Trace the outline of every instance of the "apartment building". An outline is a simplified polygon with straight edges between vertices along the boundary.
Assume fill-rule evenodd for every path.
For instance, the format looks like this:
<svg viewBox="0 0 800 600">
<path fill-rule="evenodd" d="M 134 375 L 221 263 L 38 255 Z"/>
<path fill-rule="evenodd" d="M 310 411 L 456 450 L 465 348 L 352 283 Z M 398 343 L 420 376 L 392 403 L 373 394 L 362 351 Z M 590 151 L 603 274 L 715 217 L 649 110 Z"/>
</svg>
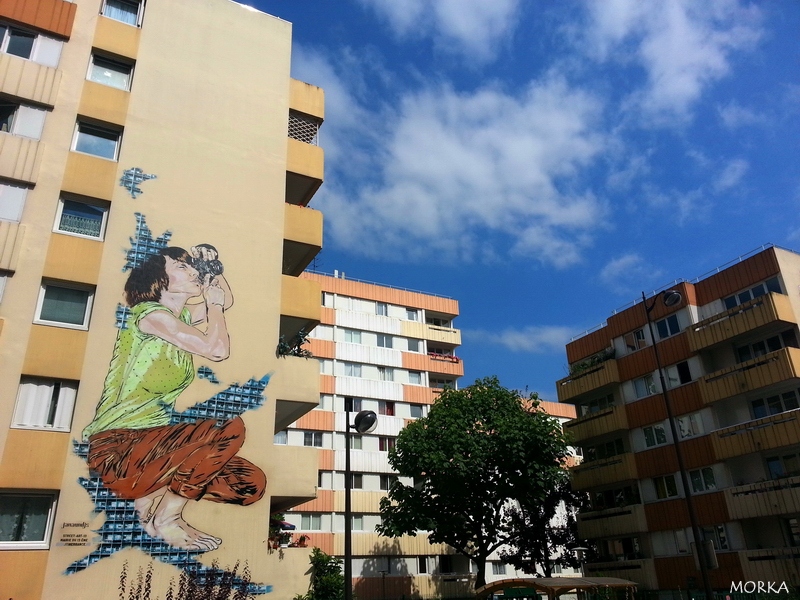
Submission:
<svg viewBox="0 0 800 600">
<path fill-rule="evenodd" d="M 559 400 L 576 406 L 578 417 L 565 425 L 583 450 L 583 463 L 573 469 L 574 487 L 590 494 L 591 508 L 580 516 L 579 531 L 597 550 L 597 558 L 586 566 L 586 574 L 616 576 L 636 581 L 644 589 L 702 588 L 702 581 L 692 553 L 690 521 L 652 345 L 657 344 L 700 529 L 705 540 L 713 541 L 718 567 L 709 571 L 712 587 L 729 591 L 732 582 L 755 581 L 800 585 L 800 410 L 800 350 L 798 346 L 800 254 L 769 245 L 693 281 L 682 281 L 664 289 L 681 292 L 681 302 L 667 307 L 659 294 L 649 298 L 655 341 L 648 330 L 645 308 L 640 301 L 614 312 L 602 326 L 570 342 L 566 348 L 572 375 L 557 382 Z"/>
<path fill-rule="evenodd" d="M 308 536 L 308 543 L 336 556 L 344 555 L 344 479 L 345 457 L 344 434 L 348 411 L 372 410 L 379 416 L 376 431 L 351 439 L 353 572 L 355 596 L 365 599 L 417 594 L 427 597 L 437 593 L 458 597 L 470 588 L 469 563 L 444 544 L 430 544 L 425 534 L 394 539 L 379 536 L 374 530 L 379 521 L 379 502 L 397 476 L 388 464 L 388 454 L 404 424 L 428 414 L 428 409 L 445 386 L 455 387 L 464 371 L 456 352 L 461 342 L 460 331 L 453 326 L 459 311 L 457 301 L 449 298 L 348 279 L 343 274 L 331 276 L 307 272 L 300 277 L 321 287 L 323 311 L 307 345 L 321 374 L 319 407 L 276 434 L 276 443 L 320 448 L 317 499 L 292 509 L 284 518 L 297 527 L 293 537 Z"/>
<path fill-rule="evenodd" d="M 222 582 L 258 596 L 268 592 L 285 599 L 307 590 L 308 549 L 271 554 L 267 544 L 269 515 L 316 497 L 319 450 L 273 445 L 273 436 L 316 406 L 320 397 L 318 364 L 294 356 L 276 357 L 279 341 L 320 322 L 320 284 L 298 276 L 321 248 L 322 214 L 306 206 L 323 179 L 323 154 L 315 136 L 324 116 L 323 90 L 290 78 L 291 24 L 228 0 L 148 2 L 141 0 L 18 0 L 0 5 L 0 596 L 16 600 L 180 597 L 178 587 Z"/>
</svg>

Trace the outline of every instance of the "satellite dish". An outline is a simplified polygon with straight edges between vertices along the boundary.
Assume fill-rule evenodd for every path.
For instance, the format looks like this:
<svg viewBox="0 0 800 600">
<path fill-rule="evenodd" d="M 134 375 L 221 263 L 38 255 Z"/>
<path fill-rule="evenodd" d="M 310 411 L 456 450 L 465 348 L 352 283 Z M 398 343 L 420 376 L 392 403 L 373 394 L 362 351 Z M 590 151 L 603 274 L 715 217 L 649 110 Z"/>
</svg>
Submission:
<svg viewBox="0 0 800 600">
<path fill-rule="evenodd" d="M 377 423 L 377 416 L 374 411 L 366 410 L 362 410 L 355 416 L 353 428 L 360 434 L 369 433 L 375 430 Z"/>
</svg>

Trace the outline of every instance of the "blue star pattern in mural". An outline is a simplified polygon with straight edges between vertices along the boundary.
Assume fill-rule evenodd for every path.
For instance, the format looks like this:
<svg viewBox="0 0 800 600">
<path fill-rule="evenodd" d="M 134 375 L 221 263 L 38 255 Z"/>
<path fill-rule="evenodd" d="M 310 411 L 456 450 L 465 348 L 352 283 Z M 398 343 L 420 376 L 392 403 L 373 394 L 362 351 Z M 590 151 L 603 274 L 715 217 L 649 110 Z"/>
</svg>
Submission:
<svg viewBox="0 0 800 600">
<path fill-rule="evenodd" d="M 206 366 L 202 366 L 198 368 L 197 373 L 198 378 L 207 380 L 212 383 L 219 384 L 220 382 L 213 371 L 213 370 Z"/>
<path fill-rule="evenodd" d="M 135 212 L 136 222 L 135 236 L 130 238 L 132 246 L 126 253 L 126 262 L 122 270 L 126 272 L 136 267 L 140 266 L 151 256 L 158 255 L 161 250 L 167 247 L 169 241 L 172 235 L 171 231 L 167 231 L 157 238 L 153 239 L 151 230 L 146 223 L 145 215 Z"/>
<path fill-rule="evenodd" d="M 144 181 L 158 178 L 153 174 L 146 174 L 141 168 L 135 167 L 130 169 L 125 170 L 120 180 L 120 185 L 128 190 L 132 198 L 136 200 L 137 194 L 143 194 L 144 192 L 137 186 Z"/>
</svg>

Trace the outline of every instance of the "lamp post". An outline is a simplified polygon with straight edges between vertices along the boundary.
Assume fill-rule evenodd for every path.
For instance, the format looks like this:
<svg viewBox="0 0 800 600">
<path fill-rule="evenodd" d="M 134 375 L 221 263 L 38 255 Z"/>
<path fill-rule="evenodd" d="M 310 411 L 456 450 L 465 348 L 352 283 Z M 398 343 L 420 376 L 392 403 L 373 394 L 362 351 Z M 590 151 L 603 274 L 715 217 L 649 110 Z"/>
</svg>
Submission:
<svg viewBox="0 0 800 600">
<path fill-rule="evenodd" d="M 572 549 L 574 554 L 580 565 L 581 577 L 585 577 L 585 558 L 589 548 L 583 547 L 576 547 Z"/>
<path fill-rule="evenodd" d="M 683 296 L 676 290 L 665 290 L 653 297 L 649 306 L 644 292 L 642 292 L 643 305 L 645 309 L 648 326 L 659 376 L 660 385 L 669 423 L 682 484 L 688 513 L 698 559 L 706 600 L 713 600 L 714 596 L 710 581 L 707 548 L 706 543 L 701 540 L 700 530 L 694 505 L 674 417 L 664 376 L 650 314 L 655 307 L 657 299 L 661 298 L 664 306 L 671 307 L 681 302 Z"/>
<path fill-rule="evenodd" d="M 352 520 L 351 497 L 352 480 L 351 467 L 351 450 L 350 446 L 351 440 L 350 430 L 354 429 L 360 434 L 373 432 L 377 425 L 377 416 L 374 411 L 364 410 L 356 414 L 353 424 L 350 423 L 350 411 L 346 412 L 345 435 L 345 521 L 344 562 L 345 600 L 352 600 Z"/>
</svg>

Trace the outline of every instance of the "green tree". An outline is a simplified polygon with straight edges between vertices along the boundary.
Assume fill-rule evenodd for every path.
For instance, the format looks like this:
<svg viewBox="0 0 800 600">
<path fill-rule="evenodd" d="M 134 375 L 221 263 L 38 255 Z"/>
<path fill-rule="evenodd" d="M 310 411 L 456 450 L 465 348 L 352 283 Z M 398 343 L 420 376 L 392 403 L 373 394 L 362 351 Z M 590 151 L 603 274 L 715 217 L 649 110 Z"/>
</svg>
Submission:
<svg viewBox="0 0 800 600">
<path fill-rule="evenodd" d="M 496 376 L 479 380 L 463 390 L 445 389 L 433 405 L 427 417 L 410 424 L 401 432 L 389 457 L 390 465 L 403 476 L 415 478 L 412 487 L 396 481 L 381 503 L 382 524 L 378 528 L 379 533 L 389 536 L 414 535 L 420 530 L 428 531 L 431 543 L 446 543 L 475 563 L 478 569 L 476 588 L 485 584 L 485 563 L 489 554 L 504 545 L 513 544 L 519 535 L 512 519 L 517 501 L 543 501 L 563 476 L 562 464 L 569 452 L 567 442 L 556 419 L 537 409 L 538 397 L 535 393 L 524 399 L 518 392 L 502 387 Z"/>
<path fill-rule="evenodd" d="M 344 578 L 341 567 L 342 561 L 329 555 L 315 547 L 312 551 L 310 561 L 312 569 L 308 594 L 295 596 L 295 600 L 342 600 L 344 596 Z"/>
</svg>

